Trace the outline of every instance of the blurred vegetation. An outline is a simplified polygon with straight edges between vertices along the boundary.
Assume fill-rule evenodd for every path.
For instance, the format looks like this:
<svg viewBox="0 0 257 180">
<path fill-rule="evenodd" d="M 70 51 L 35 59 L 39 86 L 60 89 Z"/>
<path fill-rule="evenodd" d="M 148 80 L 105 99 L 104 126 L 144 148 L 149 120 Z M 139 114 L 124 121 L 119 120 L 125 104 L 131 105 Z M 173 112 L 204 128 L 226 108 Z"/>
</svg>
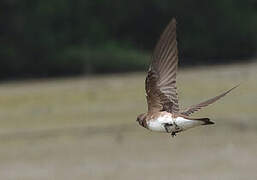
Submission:
<svg viewBox="0 0 257 180">
<path fill-rule="evenodd" d="M 217 63 L 232 62 L 232 59 L 244 59 L 256 55 L 257 41 L 257 2 L 253 0 L 222 0 L 210 1 L 200 0 L 196 1 L 190 0 L 171 1 L 167 0 L 160 1 L 156 0 L 143 0 L 139 1 L 119 0 L 27 0 L 20 1 L 15 0 L 1 0 L 0 5 L 0 78 L 21 77 L 42 77 L 89 73 L 132 71 L 145 69 L 150 53 L 164 28 L 172 17 L 176 17 L 178 22 L 178 35 L 180 54 L 183 58 L 182 65 L 202 63 Z"/>
</svg>

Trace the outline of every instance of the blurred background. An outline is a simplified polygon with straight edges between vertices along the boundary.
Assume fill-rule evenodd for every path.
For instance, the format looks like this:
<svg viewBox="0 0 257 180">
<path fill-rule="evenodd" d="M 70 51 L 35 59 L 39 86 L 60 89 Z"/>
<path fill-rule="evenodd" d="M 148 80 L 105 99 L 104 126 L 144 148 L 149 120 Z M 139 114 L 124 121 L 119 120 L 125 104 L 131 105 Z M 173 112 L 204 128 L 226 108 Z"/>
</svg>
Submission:
<svg viewBox="0 0 257 180">
<path fill-rule="evenodd" d="M 194 1 L 190 0 L 170 1 L 144 0 L 132 2 L 127 0 L 90 0 L 1 0 L 0 5 L 0 174 L 0 179 L 32 179 L 156 179 L 256 179 L 257 155 L 257 59 L 257 0 L 225 0 L 208 1 L 202 0 Z M 217 123 L 213 126 L 196 128 L 180 134 L 173 139 L 167 134 L 152 133 L 140 127 L 135 121 L 138 114 L 146 111 L 144 81 L 152 51 L 161 33 L 173 16 L 177 19 L 177 35 L 179 54 L 178 90 L 182 108 L 202 101 L 226 90 L 239 83 L 242 85 L 219 102 L 195 114 L 194 117 L 208 117 Z"/>
<path fill-rule="evenodd" d="M 182 65 L 195 65 L 204 64 L 231 63 L 237 61 L 246 61 L 256 56 L 257 40 L 257 1 L 253 0 L 239 1 L 228 0 L 206 1 L 202 0 L 194 1 L 183 0 L 179 1 L 162 1 L 152 0 L 133 2 L 126 0 L 122 1 L 114 0 L 110 1 L 104 0 L 93 1 L 85 0 L 30 0 L 21 1 L 15 0 L 1 0 L 0 5 L 1 10 L 0 39 L 0 78 L 14 78 L 41 77 L 118 72 L 145 70 L 148 63 L 150 53 L 164 28 L 172 17 L 176 17 L 178 24 L 178 40 Z"/>
</svg>

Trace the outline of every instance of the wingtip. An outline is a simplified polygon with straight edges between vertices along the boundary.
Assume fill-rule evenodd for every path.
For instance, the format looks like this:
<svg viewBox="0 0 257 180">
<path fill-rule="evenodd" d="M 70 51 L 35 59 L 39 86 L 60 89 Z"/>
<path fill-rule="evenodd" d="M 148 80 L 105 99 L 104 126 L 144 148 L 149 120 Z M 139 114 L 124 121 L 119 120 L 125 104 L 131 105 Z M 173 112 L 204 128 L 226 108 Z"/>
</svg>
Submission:
<svg viewBox="0 0 257 180">
<path fill-rule="evenodd" d="M 235 86 L 233 87 L 235 88 L 239 87 L 241 84 L 240 82 L 239 84 L 238 84 Z"/>
<path fill-rule="evenodd" d="M 238 84 L 229 90 L 227 91 L 229 92 L 240 86 L 241 83 Z"/>
<path fill-rule="evenodd" d="M 240 83 L 236 85 L 235 88 L 239 87 L 241 84 L 242 83 Z"/>
</svg>

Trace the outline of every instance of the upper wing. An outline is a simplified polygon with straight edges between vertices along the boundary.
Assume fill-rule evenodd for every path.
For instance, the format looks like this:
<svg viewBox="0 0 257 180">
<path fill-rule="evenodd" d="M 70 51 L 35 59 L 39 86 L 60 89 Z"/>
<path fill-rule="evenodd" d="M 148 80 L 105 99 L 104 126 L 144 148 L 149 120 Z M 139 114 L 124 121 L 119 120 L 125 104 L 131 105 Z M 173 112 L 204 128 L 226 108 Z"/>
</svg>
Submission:
<svg viewBox="0 0 257 180">
<path fill-rule="evenodd" d="M 225 92 L 221 94 L 210 99 L 200 103 L 196 105 L 190 106 L 190 107 L 186 109 L 179 113 L 187 116 L 188 116 L 193 113 L 199 110 L 203 107 L 207 106 L 213 103 L 219 99 L 223 97 L 227 94 L 234 89 L 240 85 L 238 85 Z"/>
<path fill-rule="evenodd" d="M 176 86 L 176 76 L 178 60 L 178 53 L 176 37 L 176 20 L 173 18 L 168 25 L 161 36 L 159 41 L 156 46 L 152 58 L 152 62 L 150 66 L 146 80 L 145 86 L 148 106 L 148 111 L 160 111 L 177 112 L 179 111 L 178 98 Z"/>
</svg>

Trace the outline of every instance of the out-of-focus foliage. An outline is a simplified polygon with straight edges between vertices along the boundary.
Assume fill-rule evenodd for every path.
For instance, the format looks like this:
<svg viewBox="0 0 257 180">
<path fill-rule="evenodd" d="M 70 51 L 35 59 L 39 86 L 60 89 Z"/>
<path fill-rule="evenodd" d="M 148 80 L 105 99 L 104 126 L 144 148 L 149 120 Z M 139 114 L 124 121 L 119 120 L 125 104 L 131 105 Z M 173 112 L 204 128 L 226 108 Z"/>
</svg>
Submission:
<svg viewBox="0 0 257 180">
<path fill-rule="evenodd" d="M 224 62 L 224 58 L 229 59 L 237 59 L 256 55 L 257 39 L 257 2 L 253 0 L 218 0 L 214 1 L 198 0 L 182 0 L 178 1 L 162 0 L 143 0 L 139 1 L 121 0 L 48 0 L 1 0 L 0 5 L 0 78 L 13 77 L 48 76 L 52 76 L 69 74 L 114 72 L 145 69 L 148 59 L 148 53 L 154 46 L 161 32 L 171 18 L 176 16 L 178 23 L 178 37 L 180 53 L 183 57 L 183 64 L 197 64 L 194 62 L 204 62 L 207 58 L 210 63 Z"/>
</svg>

